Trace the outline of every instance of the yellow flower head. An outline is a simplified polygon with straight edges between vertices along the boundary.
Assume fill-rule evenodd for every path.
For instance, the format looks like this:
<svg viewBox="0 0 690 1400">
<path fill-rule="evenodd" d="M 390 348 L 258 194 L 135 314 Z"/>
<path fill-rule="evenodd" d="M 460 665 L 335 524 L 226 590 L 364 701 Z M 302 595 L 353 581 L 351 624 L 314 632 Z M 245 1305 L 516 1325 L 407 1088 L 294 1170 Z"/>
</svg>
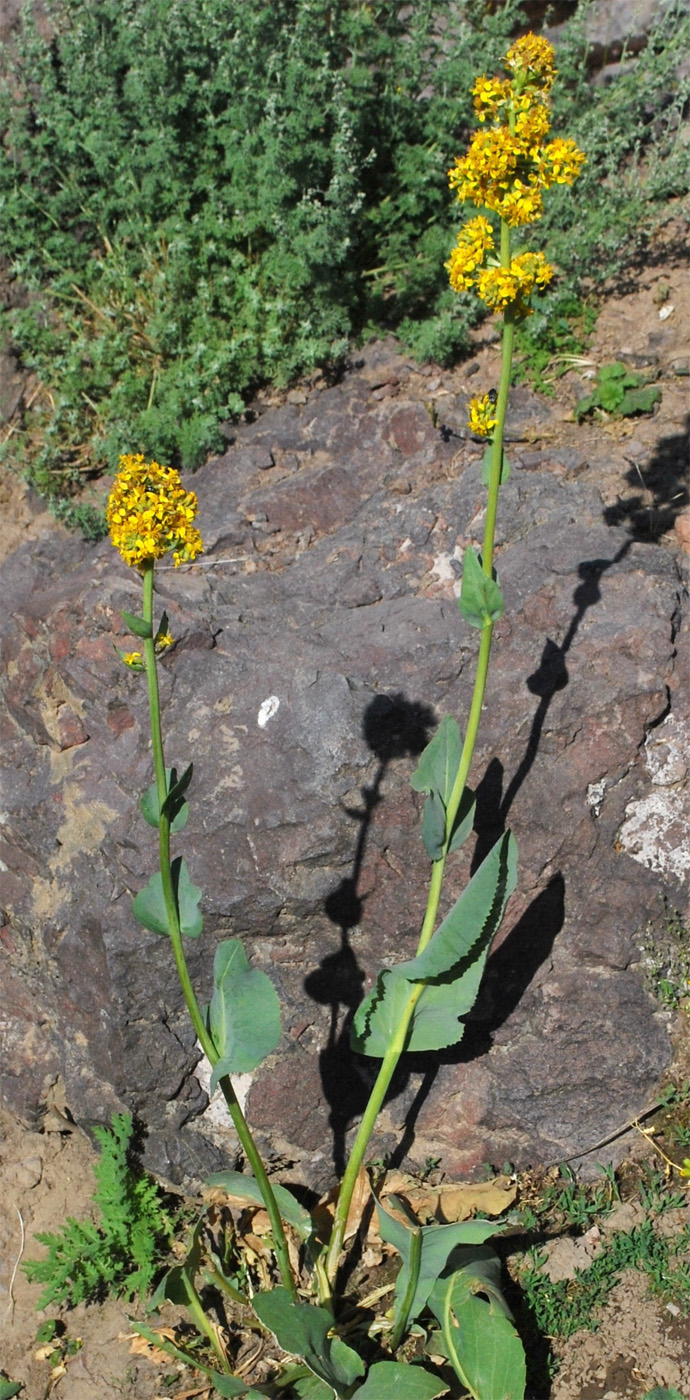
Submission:
<svg viewBox="0 0 690 1400">
<path fill-rule="evenodd" d="M 468 426 L 475 435 L 482 437 L 491 437 L 498 421 L 496 414 L 495 403 L 488 393 L 480 397 L 475 397 L 470 400 Z"/>
<path fill-rule="evenodd" d="M 166 649 L 173 645 L 174 640 L 172 635 L 168 632 L 162 634 L 158 634 L 155 639 L 156 647 L 162 650 Z"/>
<path fill-rule="evenodd" d="M 135 670 L 144 670 L 144 662 L 141 652 L 135 652 L 127 653 L 121 652 L 120 656 L 125 665 Z"/>
<path fill-rule="evenodd" d="M 506 55 L 506 68 L 519 80 L 528 81 L 546 92 L 551 88 L 556 74 L 554 49 L 544 37 L 528 33 L 516 41 L 509 49 Z"/>
<path fill-rule="evenodd" d="M 452 250 L 449 262 L 446 264 L 452 288 L 459 292 L 471 288 L 475 283 L 477 271 L 484 263 L 487 253 L 494 248 L 493 232 L 489 221 L 483 216 L 479 215 L 467 223 L 458 235 L 456 247 Z"/>
<path fill-rule="evenodd" d="M 129 566 L 142 568 L 172 550 L 175 564 L 192 560 L 204 549 L 200 534 L 193 524 L 197 509 L 197 499 L 195 493 L 185 491 L 176 470 L 145 459 L 141 454 L 121 456 L 115 483 L 107 504 L 106 515 L 112 543 Z"/>
</svg>

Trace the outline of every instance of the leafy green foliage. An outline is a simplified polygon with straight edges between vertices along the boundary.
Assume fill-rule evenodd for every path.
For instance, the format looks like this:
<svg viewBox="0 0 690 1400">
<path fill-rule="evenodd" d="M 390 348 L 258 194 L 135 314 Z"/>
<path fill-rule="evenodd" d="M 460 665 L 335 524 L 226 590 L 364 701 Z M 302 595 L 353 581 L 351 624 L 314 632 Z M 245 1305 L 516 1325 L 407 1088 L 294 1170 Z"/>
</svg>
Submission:
<svg viewBox="0 0 690 1400">
<path fill-rule="evenodd" d="M 459 1043 L 466 1027 L 461 1019 L 474 1006 L 489 949 L 502 920 L 506 902 L 515 887 L 517 875 L 517 847 L 511 833 L 504 834 L 489 853 L 434 934 L 425 950 L 413 959 L 380 973 L 374 986 L 355 1013 L 351 1039 L 353 1050 L 374 1057 L 382 1057 L 395 1042 L 405 1009 L 414 990 L 417 997 L 406 1047 L 409 1051 L 428 1051 Z"/>
<path fill-rule="evenodd" d="M 538 1245 L 526 1253 L 519 1275 L 522 1298 L 520 1313 L 527 1328 L 529 1319 L 542 1335 L 568 1338 L 580 1328 L 596 1329 L 600 1310 L 625 1269 L 636 1268 L 646 1275 L 652 1291 L 664 1298 L 670 1298 L 685 1310 L 690 1309 L 690 1271 L 684 1257 L 690 1245 L 690 1231 L 687 1227 L 670 1234 L 657 1228 L 655 1220 L 667 1210 L 685 1203 L 685 1195 L 675 1191 L 662 1173 L 648 1169 L 647 1180 L 640 1183 L 640 1198 L 647 1214 L 645 1219 L 629 1231 L 613 1230 L 606 1237 L 604 1246 L 586 1269 L 576 1271 L 575 1278 L 551 1282 L 543 1268 L 544 1258 Z M 592 1213 L 585 1219 L 577 1219 L 578 1227 L 591 1222 Z M 545 1206 L 550 1211 L 553 1202 Z"/>
<path fill-rule="evenodd" d="M 93 1197 L 98 1217 L 97 1221 L 68 1219 L 62 1232 L 37 1234 L 36 1239 L 48 1248 L 48 1257 L 39 1261 L 28 1261 L 24 1266 L 28 1279 L 46 1286 L 37 1303 L 40 1309 L 58 1301 L 70 1306 L 113 1292 L 130 1299 L 149 1290 L 163 1251 L 172 1233 L 172 1220 L 164 1206 L 158 1186 L 139 1167 L 132 1152 L 133 1123 L 130 1114 L 114 1115 L 111 1127 L 94 1129 L 101 1151 L 100 1160 L 93 1166 L 97 1184 Z"/>
<path fill-rule="evenodd" d="M 0 97 L 0 120 L 6 135 L 0 154 L 0 210 L 4 254 L 32 294 L 27 305 L 6 312 L 6 322 L 23 358 L 45 387 L 28 414 L 26 439 L 35 482 L 46 494 L 63 495 L 84 471 L 112 465 L 121 451 L 135 450 L 193 467 L 222 445 L 217 424 L 240 410 L 257 381 L 281 382 L 341 360 L 351 335 L 395 328 L 415 355 L 449 363 L 466 348 L 477 304 L 449 290 L 444 267 L 457 218 L 445 175 L 473 127 L 470 90 L 477 71 L 494 72 L 522 14 L 515 0 L 499 7 L 420 0 L 411 15 L 394 0 L 332 4 L 330 0 L 284 0 L 262 7 L 245 0 L 109 0 L 51 0 L 54 41 L 48 45 L 33 28 L 30 9 Z M 632 70 L 599 89 L 588 83 L 584 21 L 575 17 L 559 50 L 554 132 L 574 137 L 588 155 L 576 192 L 555 190 L 540 228 L 540 240 L 560 274 L 521 333 L 521 346 L 543 355 L 578 340 L 585 281 L 611 275 L 644 237 L 660 202 L 688 190 L 690 160 L 679 120 L 689 82 L 677 76 L 678 60 L 690 43 L 690 18 L 671 5 L 659 15 L 647 47 Z M 82 529 L 103 530 L 97 514 L 77 506 Z"/>
<path fill-rule="evenodd" d="M 377 1201 L 380 1234 L 383 1240 L 393 1245 L 402 1258 L 403 1264 L 396 1281 L 396 1314 L 404 1308 L 406 1324 L 413 1322 L 426 1305 L 432 1290 L 446 1266 L 451 1255 L 459 1246 L 480 1245 L 503 1228 L 503 1223 L 484 1220 L 469 1220 L 446 1225 L 433 1224 L 429 1226 L 415 1227 L 412 1223 L 408 1226 L 398 1216 L 394 1216 Z M 421 1245 L 418 1259 L 413 1266 L 413 1241 L 415 1233 L 419 1234 Z"/>
<path fill-rule="evenodd" d="M 171 863 L 173 890 L 178 915 L 180 930 L 184 936 L 196 938 L 202 933 L 203 922 L 199 906 L 202 890 L 192 884 L 187 865 L 183 858 L 177 856 Z M 148 883 L 134 898 L 132 907 L 136 920 L 151 931 L 164 935 L 170 935 L 170 923 L 164 893 L 161 873 L 157 870 Z"/>
<path fill-rule="evenodd" d="M 429 1304 L 440 1324 L 445 1351 L 462 1383 L 477 1400 L 523 1400 L 526 1375 L 525 1353 L 500 1288 L 500 1264 L 492 1249 L 480 1246 L 474 1248 L 458 1249 L 454 1257 L 460 1266 L 453 1271 L 449 1268 L 438 1280 L 430 1295 Z"/>
<path fill-rule="evenodd" d="M 483 571 L 480 559 L 473 547 L 469 546 L 464 550 L 461 589 L 458 605 L 464 619 L 470 626 L 481 628 L 499 619 L 502 615 L 504 608 L 504 600 L 494 572 L 490 579 Z"/>
<path fill-rule="evenodd" d="M 452 716 L 445 715 L 437 731 L 421 755 L 418 766 L 410 780 L 413 790 L 427 793 L 422 822 L 422 838 L 428 855 L 433 862 L 441 858 L 446 836 L 447 810 L 459 768 L 462 746 L 462 740 L 457 722 Z M 448 852 L 458 849 L 469 836 L 474 822 L 475 799 L 471 790 L 465 788 L 454 824 Z"/>
<path fill-rule="evenodd" d="M 329 1386 L 338 1397 L 348 1394 L 355 1381 L 364 1374 L 365 1366 L 358 1354 L 338 1337 L 330 1335 L 333 1328 L 333 1315 L 327 1309 L 294 1301 L 282 1286 L 256 1296 L 253 1301 L 254 1310 L 262 1323 L 275 1335 L 280 1346 L 286 1351 L 300 1355 L 314 1374 Z"/>
<path fill-rule="evenodd" d="M 276 1048 L 281 1036 L 281 1021 L 279 1001 L 270 978 L 260 969 L 251 967 L 240 939 L 222 941 L 216 948 L 214 959 L 214 993 L 207 1012 L 208 1027 L 219 1057 L 211 1077 L 211 1093 L 223 1075 L 252 1072 Z"/>
<path fill-rule="evenodd" d="M 645 377 L 630 370 L 621 361 L 600 367 L 597 377 L 596 386 L 592 393 L 579 401 L 575 409 L 575 416 L 578 422 L 591 413 L 600 409 L 612 415 L 627 416 L 650 412 L 662 396 L 659 387 L 650 385 Z"/>
<path fill-rule="evenodd" d="M 11 1400 L 11 1398 L 19 1394 L 23 1387 L 21 1382 L 13 1382 L 3 1375 L 0 1375 L 0 1400 Z"/>
</svg>

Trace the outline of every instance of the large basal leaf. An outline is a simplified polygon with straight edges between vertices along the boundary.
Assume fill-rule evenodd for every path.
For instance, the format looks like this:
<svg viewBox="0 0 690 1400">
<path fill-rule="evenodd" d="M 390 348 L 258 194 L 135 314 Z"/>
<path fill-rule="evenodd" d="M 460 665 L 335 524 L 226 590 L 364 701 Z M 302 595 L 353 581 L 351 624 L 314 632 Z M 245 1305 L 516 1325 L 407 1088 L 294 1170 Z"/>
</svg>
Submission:
<svg viewBox="0 0 690 1400">
<path fill-rule="evenodd" d="M 228 1195 L 251 1204 L 266 1205 L 258 1183 L 254 1177 L 235 1171 L 224 1171 L 212 1174 L 208 1179 L 208 1185 L 223 1188 Z M 302 1240 L 307 1241 L 312 1233 L 313 1221 L 308 1211 L 301 1205 L 287 1188 L 273 1181 L 272 1189 L 282 1218 L 293 1227 Z"/>
<path fill-rule="evenodd" d="M 458 601 L 458 606 L 463 616 L 470 626 L 481 628 L 499 619 L 504 611 L 504 600 L 499 586 L 495 577 L 489 578 L 483 571 L 479 558 L 472 547 L 468 546 L 464 552 L 461 591 Z"/>
<path fill-rule="evenodd" d="M 199 906 L 202 890 L 192 885 L 185 859 L 177 857 L 171 864 L 173 890 L 177 906 L 180 928 L 183 935 L 196 938 L 201 934 L 203 923 Z M 143 926 L 154 932 L 169 935 L 170 931 L 160 872 L 156 872 L 151 878 L 147 886 L 136 895 L 133 902 L 133 911 L 136 918 Z"/>
<path fill-rule="evenodd" d="M 479 1245 L 504 1228 L 503 1223 L 484 1220 L 470 1220 L 446 1225 L 435 1225 L 421 1227 L 422 1245 L 417 1285 L 407 1315 L 409 1324 L 416 1318 L 423 1308 L 454 1250 L 459 1246 Z M 381 1238 L 393 1246 L 400 1255 L 403 1263 L 396 1282 L 396 1306 L 399 1307 L 406 1294 L 410 1276 L 410 1262 L 412 1231 L 398 1217 L 392 1215 L 376 1200 Z"/>
<path fill-rule="evenodd" d="M 339 1338 L 329 1336 L 333 1326 L 333 1315 L 324 1308 L 295 1302 L 283 1286 L 254 1296 L 252 1305 L 258 1318 L 273 1334 L 283 1350 L 301 1356 L 313 1373 L 329 1385 L 339 1400 L 345 1400 L 346 1394 L 365 1368 L 361 1358 Z"/>
<path fill-rule="evenodd" d="M 158 800 L 157 786 L 154 781 L 145 792 L 140 800 L 140 807 L 142 814 L 149 825 L 157 829 L 159 825 L 160 814 Z M 171 817 L 170 830 L 175 833 L 179 832 L 186 824 L 189 814 L 188 804 L 181 799 L 175 810 L 175 815 Z M 166 768 L 166 788 L 169 796 L 171 788 L 176 782 L 176 768 Z"/>
<path fill-rule="evenodd" d="M 468 1281 L 461 1270 L 439 1280 L 429 1296 L 429 1305 L 440 1323 L 449 1358 L 460 1380 L 477 1400 L 523 1400 L 526 1368 L 524 1350 L 519 1337 L 508 1317 L 495 1303 L 468 1289 Z"/>
<path fill-rule="evenodd" d="M 388 1362 L 379 1362 L 371 1365 L 363 1385 L 355 1392 L 356 1400 L 434 1400 L 438 1397 L 447 1393 L 449 1388 L 438 1376 L 434 1376 L 418 1365 L 406 1363 Z"/>
<path fill-rule="evenodd" d="M 482 863 L 449 913 L 438 928 L 424 951 L 414 959 L 398 965 L 396 971 L 412 981 L 425 980 L 430 977 L 440 977 L 462 961 L 480 939 L 492 939 L 500 925 L 507 900 L 515 888 L 517 877 L 517 846 L 511 833 L 506 832 L 498 841 Z"/>
<path fill-rule="evenodd" d="M 450 796 L 458 770 L 462 748 L 462 740 L 458 724 L 452 716 L 445 715 L 435 734 L 420 756 L 417 767 L 410 780 L 412 788 L 416 791 L 430 793 L 437 792 L 446 807 Z"/>
<path fill-rule="evenodd" d="M 240 939 L 224 940 L 217 946 L 214 959 L 214 991 L 208 1012 L 208 1024 L 219 1058 L 211 1076 L 211 1093 L 219 1080 L 225 1074 L 251 1073 L 275 1048 L 281 1036 L 280 1008 L 277 995 L 269 977 L 260 969 L 252 969 Z"/>
</svg>

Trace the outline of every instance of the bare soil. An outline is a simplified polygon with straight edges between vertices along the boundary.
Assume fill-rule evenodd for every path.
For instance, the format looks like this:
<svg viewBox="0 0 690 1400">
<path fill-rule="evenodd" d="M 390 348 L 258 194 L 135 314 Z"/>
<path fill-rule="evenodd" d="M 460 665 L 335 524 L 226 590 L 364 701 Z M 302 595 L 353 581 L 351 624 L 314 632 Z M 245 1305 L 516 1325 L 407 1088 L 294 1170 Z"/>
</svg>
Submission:
<svg viewBox="0 0 690 1400">
<path fill-rule="evenodd" d="M 535 448 L 580 451 L 584 463 L 596 463 L 602 503 L 613 519 L 626 520 L 666 548 L 690 553 L 688 461 L 690 342 L 690 269 L 687 262 L 687 225 L 681 218 L 660 233 L 641 268 L 609 291 L 587 357 L 554 382 L 556 409 L 534 433 Z M 21 1260 L 39 1255 L 36 1233 L 58 1229 L 66 1216 L 86 1216 L 93 1189 L 93 1148 L 82 1133 L 54 1114 L 46 1116 L 43 1132 L 35 1132 L 0 1114 L 0 1371 L 24 1385 L 23 1400 L 152 1400 L 208 1393 L 189 1371 L 180 1374 L 171 1360 L 146 1358 L 133 1336 L 127 1308 L 113 1299 L 63 1314 L 69 1338 L 81 1338 L 81 1348 L 56 1371 L 47 1359 L 37 1359 L 36 1330 L 47 1315 L 35 1312 L 40 1288 L 26 1283 Z M 598 1331 L 583 1331 L 555 1347 L 561 1366 L 549 1392 L 532 1400 L 640 1400 L 653 1386 L 672 1386 L 690 1398 L 690 1322 L 677 1307 L 651 1297 L 642 1274 L 632 1271 L 623 1276 L 600 1315 Z M 619 357 L 658 376 L 663 397 L 657 413 L 633 419 L 573 422 L 572 406 L 591 389 L 594 369 Z M 0 557 L 49 530 L 62 529 L 9 468 L 0 468 Z M 443 395 L 483 393 L 497 380 L 498 348 L 489 335 L 480 332 L 475 346 L 477 367 L 469 377 L 466 364 L 427 379 L 427 394 L 438 394 L 438 413 L 443 411 Z M 677 1078 L 690 1079 L 687 1031 Z M 536 469 L 557 469 L 541 462 Z"/>
</svg>

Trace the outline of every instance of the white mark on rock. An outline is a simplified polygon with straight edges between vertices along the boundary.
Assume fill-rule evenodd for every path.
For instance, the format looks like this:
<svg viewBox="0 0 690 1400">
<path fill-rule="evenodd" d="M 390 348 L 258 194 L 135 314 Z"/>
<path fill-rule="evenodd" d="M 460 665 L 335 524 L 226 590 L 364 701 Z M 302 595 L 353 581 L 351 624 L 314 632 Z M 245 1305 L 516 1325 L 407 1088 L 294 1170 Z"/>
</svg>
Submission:
<svg viewBox="0 0 690 1400">
<path fill-rule="evenodd" d="M 272 695 L 262 702 L 258 712 L 257 721 L 259 727 L 264 728 L 277 712 L 281 703 L 277 696 Z"/>
<path fill-rule="evenodd" d="M 647 764 L 654 790 L 646 796 L 628 803 L 618 837 L 621 847 L 635 860 L 656 872 L 685 881 L 690 873 L 690 787 L 688 783 L 688 756 L 690 741 L 690 723 L 671 714 L 650 733 L 645 744 Z"/>
<path fill-rule="evenodd" d="M 606 778 L 603 778 L 598 781 L 590 784 L 587 789 L 586 799 L 588 804 L 593 811 L 594 816 L 598 818 L 600 814 L 606 787 Z"/>
<path fill-rule="evenodd" d="M 204 1054 L 194 1070 L 194 1075 L 210 1098 L 209 1103 L 202 1116 L 205 1123 L 213 1130 L 226 1137 L 232 1130 L 228 1117 L 227 1105 L 221 1089 L 217 1086 L 212 1096 L 210 1094 L 211 1064 Z M 243 1112 L 245 1111 L 247 1098 L 254 1078 L 252 1073 L 232 1075 L 232 1084 Z M 197 1040 L 197 1045 L 201 1048 Z"/>
</svg>

